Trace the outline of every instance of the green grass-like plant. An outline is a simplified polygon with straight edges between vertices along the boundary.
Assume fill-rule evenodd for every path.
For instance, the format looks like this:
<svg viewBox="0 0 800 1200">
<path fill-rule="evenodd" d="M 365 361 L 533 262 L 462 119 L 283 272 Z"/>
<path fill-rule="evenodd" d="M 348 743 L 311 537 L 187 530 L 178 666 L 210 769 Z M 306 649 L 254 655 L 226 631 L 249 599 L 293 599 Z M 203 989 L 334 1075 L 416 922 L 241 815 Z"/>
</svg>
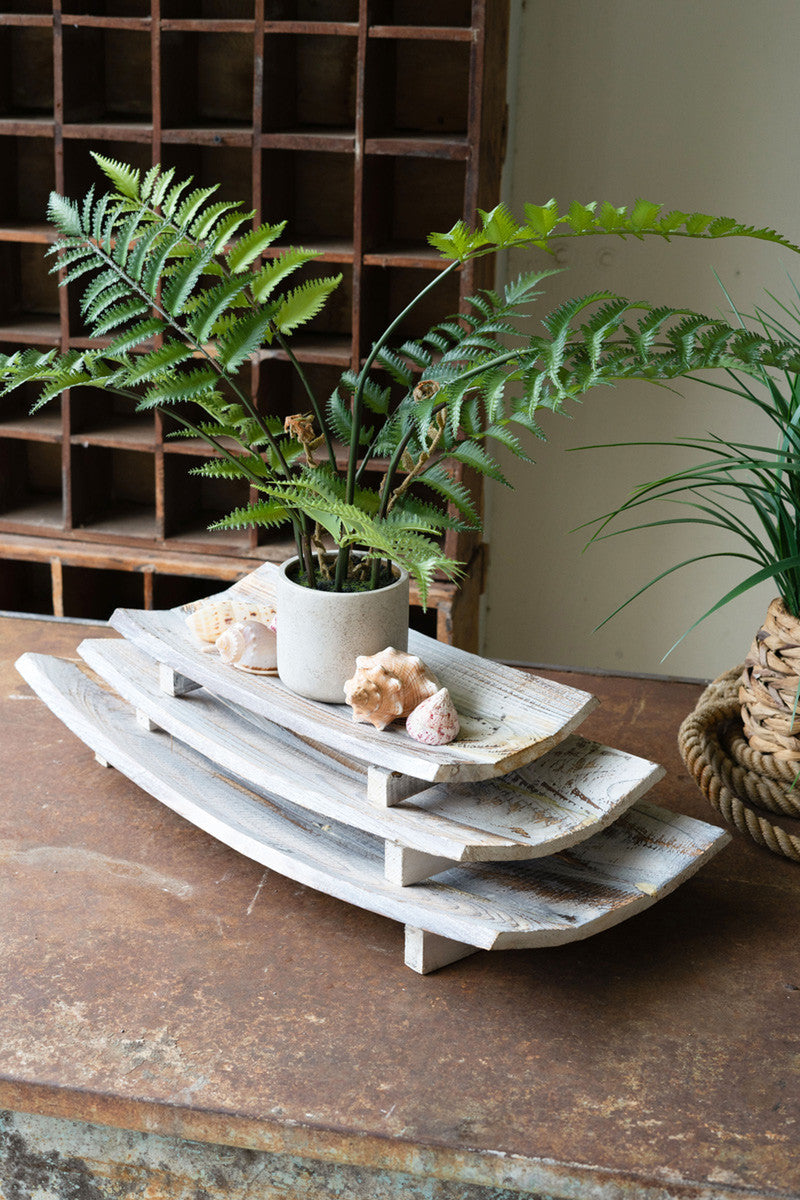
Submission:
<svg viewBox="0 0 800 1200">
<path fill-rule="evenodd" d="M 532 333 L 527 326 L 533 304 L 540 299 L 551 270 L 524 273 L 500 291 L 483 290 L 417 338 L 395 344 L 396 331 L 420 302 L 470 259 L 517 248 L 549 248 L 552 241 L 593 236 L 717 239 L 746 236 L 800 251 L 779 234 L 706 214 L 671 212 L 639 199 L 631 210 L 605 205 L 527 205 L 521 223 L 503 205 L 483 214 L 476 229 L 459 222 L 448 232 L 429 235 L 447 264 L 391 322 L 356 369 L 345 372 L 331 397 L 316 396 L 292 347 L 292 335 L 319 314 L 341 277 L 307 278 L 297 275 L 317 254 L 303 247 L 274 248 L 286 223 L 252 226 L 252 215 L 239 204 L 216 200 L 217 187 L 196 188 L 158 165 L 145 173 L 97 154 L 93 156 L 113 189 L 75 201 L 53 193 L 48 215 L 60 236 L 50 251 L 62 285 L 82 285 L 81 312 L 100 348 L 42 352 L 34 348 L 0 357 L 0 395 L 32 381 L 42 386 L 35 410 L 66 390 L 86 386 L 135 401 L 137 409 L 170 413 L 183 436 L 203 438 L 211 453 L 200 474 L 248 482 L 256 499 L 217 522 L 215 528 L 291 526 L 308 585 L 345 589 L 358 568 L 353 548 L 371 565 L 363 586 L 378 586 L 382 560 L 407 568 L 424 599 L 435 575 L 457 578 L 462 566 L 443 555 L 440 542 L 446 529 L 481 527 L 468 489 L 452 475 L 457 462 L 504 484 L 506 479 L 490 447 L 501 446 L 529 462 L 522 438 L 542 438 L 538 410 L 559 411 L 593 387 L 630 379 L 665 381 L 709 369 L 737 370 L 759 379 L 767 366 L 796 370 L 798 342 L 682 310 L 633 301 L 604 290 L 570 300 L 544 316 Z M 280 347 L 297 373 L 308 402 L 307 411 L 283 419 L 253 403 L 241 369 L 265 347 Z M 322 552 L 326 534 L 338 548 L 333 571 Z M 377 471 L 381 484 L 368 487 L 367 472 Z"/>
<path fill-rule="evenodd" d="M 698 452 L 700 460 L 669 474 L 637 486 L 623 502 L 583 528 L 596 526 L 589 544 L 621 534 L 669 526 L 698 526 L 716 528 L 740 547 L 695 555 L 671 566 L 641 587 L 608 616 L 606 622 L 666 576 L 698 562 L 715 558 L 737 558 L 748 565 L 747 575 L 727 591 L 682 634 L 671 650 L 710 615 L 767 580 L 772 580 L 788 613 L 800 618 L 800 373 L 800 293 L 795 286 L 793 299 L 785 304 L 769 293 L 777 311 L 757 309 L 753 321 L 781 352 L 785 365 L 779 373 L 767 370 L 767 362 L 745 374 L 728 368 L 721 379 L 703 378 L 706 385 L 741 399 L 762 414 L 774 429 L 772 444 L 736 442 L 712 433 L 700 438 L 606 444 L 581 449 L 652 446 Z M 616 528 L 616 523 L 655 503 L 675 507 L 675 515 Z M 739 326 L 746 329 L 746 321 L 725 292 Z M 785 353 L 784 348 L 794 345 L 796 354 Z"/>
</svg>

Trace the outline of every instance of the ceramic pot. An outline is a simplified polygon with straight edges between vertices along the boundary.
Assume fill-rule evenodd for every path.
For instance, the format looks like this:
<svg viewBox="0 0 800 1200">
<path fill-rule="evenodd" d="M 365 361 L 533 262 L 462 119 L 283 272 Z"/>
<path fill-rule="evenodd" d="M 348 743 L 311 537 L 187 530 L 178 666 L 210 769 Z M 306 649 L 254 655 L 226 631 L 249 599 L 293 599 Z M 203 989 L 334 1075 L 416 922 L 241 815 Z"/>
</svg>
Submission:
<svg viewBox="0 0 800 1200">
<path fill-rule="evenodd" d="M 344 682 L 355 674 L 357 656 L 375 654 L 391 645 L 400 650 L 407 650 L 409 614 L 409 584 L 407 572 L 401 572 L 395 583 L 376 591 L 338 593 L 311 589 L 294 582 L 291 577 L 298 560 L 294 558 L 284 564 L 279 574 L 276 589 L 277 621 L 277 666 L 280 680 L 295 693 L 314 700 L 344 704 Z"/>
</svg>

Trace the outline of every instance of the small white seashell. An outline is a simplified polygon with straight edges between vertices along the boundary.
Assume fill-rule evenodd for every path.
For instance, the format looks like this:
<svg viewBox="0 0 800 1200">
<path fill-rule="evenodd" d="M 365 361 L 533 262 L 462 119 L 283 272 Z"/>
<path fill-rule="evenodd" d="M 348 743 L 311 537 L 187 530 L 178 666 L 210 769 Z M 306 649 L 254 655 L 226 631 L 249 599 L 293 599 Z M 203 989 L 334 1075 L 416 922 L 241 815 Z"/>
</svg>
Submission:
<svg viewBox="0 0 800 1200">
<path fill-rule="evenodd" d="M 216 648 L 222 661 L 226 664 L 251 673 L 277 673 L 276 635 L 265 623 L 255 620 L 248 620 L 230 625 L 216 640 Z"/>
<path fill-rule="evenodd" d="M 435 693 L 439 686 L 438 682 L 419 657 L 388 647 L 376 655 L 356 657 L 356 674 L 344 684 L 345 700 L 353 709 L 353 721 L 373 724 L 377 729 L 382 730 L 396 720 L 403 719 L 425 698 Z"/>
<path fill-rule="evenodd" d="M 412 738 L 425 745 L 444 745 L 454 741 L 461 729 L 458 715 L 447 688 L 441 688 L 436 693 L 420 703 L 409 715 L 406 722 L 406 730 Z"/>
<path fill-rule="evenodd" d="M 215 643 L 220 634 L 233 623 L 255 620 L 267 625 L 275 618 L 275 608 L 244 601 L 213 598 L 206 602 L 202 603 L 186 616 L 186 623 L 192 631 L 201 641 Z"/>
</svg>

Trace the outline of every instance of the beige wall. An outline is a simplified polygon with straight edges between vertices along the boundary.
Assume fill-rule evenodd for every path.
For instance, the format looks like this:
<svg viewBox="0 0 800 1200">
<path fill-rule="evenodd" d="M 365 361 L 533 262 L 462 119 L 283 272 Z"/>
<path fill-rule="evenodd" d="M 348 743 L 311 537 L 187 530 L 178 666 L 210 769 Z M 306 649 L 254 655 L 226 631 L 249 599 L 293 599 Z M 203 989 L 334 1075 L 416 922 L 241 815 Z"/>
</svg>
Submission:
<svg viewBox="0 0 800 1200">
<path fill-rule="evenodd" d="M 639 195 L 675 208 L 726 214 L 748 223 L 773 226 L 799 241 L 800 105 L 798 101 L 797 47 L 800 42 L 800 5 L 791 0 L 511 0 L 518 28 L 513 39 L 511 122 L 505 196 L 519 214 L 525 201 L 606 199 L 628 205 Z M 534 446 L 535 467 L 508 464 L 516 490 L 490 489 L 487 528 L 491 559 L 485 617 L 485 654 L 517 660 L 711 678 L 742 659 L 774 588 L 769 585 L 707 621 L 661 664 L 673 641 L 740 576 L 746 565 L 723 560 L 681 572 L 651 590 L 595 634 L 592 629 L 630 594 L 663 568 L 721 542 L 702 543 L 697 532 L 658 531 L 618 538 L 583 552 L 584 536 L 569 530 L 608 509 L 632 487 L 670 465 L 661 451 L 594 451 L 568 454 L 566 448 L 587 443 L 715 432 L 748 438 L 755 433 L 747 406 L 706 388 L 685 384 L 680 395 L 629 383 L 616 390 L 597 390 L 571 409 L 572 420 L 554 416 L 547 421 L 548 444 Z M 787 296 L 787 270 L 800 282 L 800 260 L 776 248 L 749 242 L 646 244 L 591 239 L 565 249 L 568 273 L 549 287 L 544 312 L 565 296 L 607 288 L 652 301 L 716 312 L 725 304 L 711 270 L 715 268 L 743 309 L 764 300 L 764 288 Z M 507 264 L 512 274 L 546 260 L 530 255 Z"/>
</svg>

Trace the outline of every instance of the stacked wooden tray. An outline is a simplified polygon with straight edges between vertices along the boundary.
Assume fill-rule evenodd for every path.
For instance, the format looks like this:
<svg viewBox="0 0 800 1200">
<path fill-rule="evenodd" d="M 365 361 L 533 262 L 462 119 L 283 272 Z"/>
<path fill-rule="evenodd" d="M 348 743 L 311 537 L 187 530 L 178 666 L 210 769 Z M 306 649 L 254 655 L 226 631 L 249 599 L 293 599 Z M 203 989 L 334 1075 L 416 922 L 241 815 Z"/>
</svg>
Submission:
<svg viewBox="0 0 800 1200">
<path fill-rule="evenodd" d="M 573 732 L 596 703 L 591 695 L 492 663 L 412 632 L 410 649 L 419 654 L 451 692 L 462 720 L 462 734 L 449 747 L 422 747 L 397 726 L 382 732 L 352 721 L 349 707 L 318 704 L 292 695 L 276 678 L 249 675 L 223 664 L 213 650 L 198 643 L 186 624 L 186 608 L 161 612 L 118 609 L 110 621 L 124 639 L 85 640 L 78 651 L 102 685 L 74 663 L 26 653 L 17 668 L 48 706 L 108 765 L 114 766 L 161 802 L 234 849 L 290 878 L 405 924 L 407 965 L 423 974 L 481 948 L 535 947 L 577 940 L 622 921 L 673 890 L 730 840 L 724 831 L 641 799 L 664 772 L 654 763 L 582 738 Z M 268 563 L 222 595 L 270 602 L 275 569 Z"/>
</svg>

